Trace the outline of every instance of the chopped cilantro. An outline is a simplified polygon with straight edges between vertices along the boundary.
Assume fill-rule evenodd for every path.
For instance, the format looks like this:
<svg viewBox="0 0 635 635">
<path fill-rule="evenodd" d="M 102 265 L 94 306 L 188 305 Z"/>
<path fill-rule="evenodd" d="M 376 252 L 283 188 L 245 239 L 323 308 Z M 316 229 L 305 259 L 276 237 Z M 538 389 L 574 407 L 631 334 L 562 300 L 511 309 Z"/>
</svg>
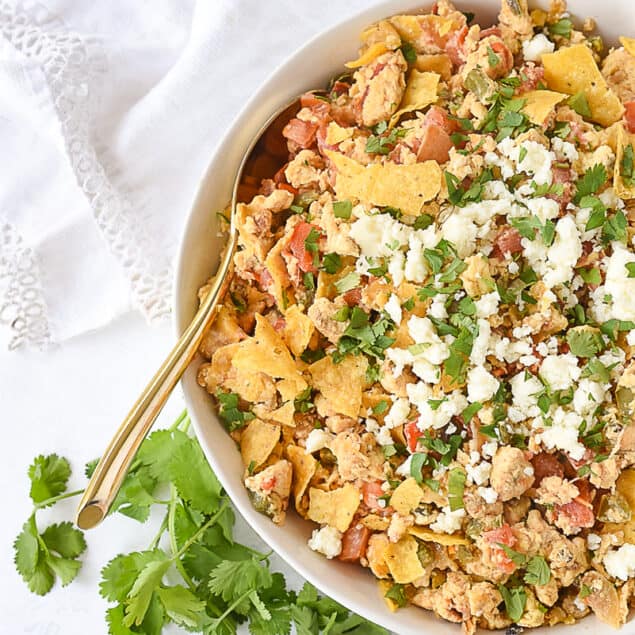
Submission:
<svg viewBox="0 0 635 635">
<path fill-rule="evenodd" d="M 313 350 L 307 349 L 301 354 L 300 358 L 307 364 L 311 364 L 325 357 L 325 352 L 321 349 Z"/>
<path fill-rule="evenodd" d="M 481 402 L 474 402 L 468 406 L 462 411 L 461 415 L 465 424 L 468 424 L 476 413 L 480 411 L 483 406 Z"/>
<path fill-rule="evenodd" d="M 394 148 L 398 140 L 407 134 L 407 130 L 394 128 L 388 134 L 372 135 L 367 139 L 367 141 L 365 149 L 367 153 L 385 155 L 389 154 Z"/>
<path fill-rule="evenodd" d="M 600 331 L 612 341 L 616 341 L 618 332 L 629 331 L 635 328 L 635 322 L 629 321 L 624 321 L 615 319 L 611 319 L 600 326 Z"/>
<path fill-rule="evenodd" d="M 325 254 L 322 260 L 322 266 L 323 270 L 330 274 L 336 274 L 340 269 L 342 264 L 340 256 L 336 253 L 329 253 Z"/>
<path fill-rule="evenodd" d="M 601 273 L 598 268 L 592 267 L 594 268 L 582 268 L 577 271 L 585 283 L 593 285 L 600 285 L 602 281 Z"/>
<path fill-rule="evenodd" d="M 423 485 L 423 478 L 422 471 L 423 467 L 427 464 L 428 460 L 428 453 L 413 453 L 410 464 L 410 474 L 416 481 L 419 485 Z"/>
<path fill-rule="evenodd" d="M 526 591 L 523 586 L 508 588 L 503 585 L 499 584 L 498 589 L 504 601 L 506 611 L 510 619 L 514 622 L 518 622 L 521 618 L 525 610 L 527 599 Z"/>
<path fill-rule="evenodd" d="M 627 278 L 635 278 L 635 262 L 630 262 L 625 265 L 628 274 Z"/>
<path fill-rule="evenodd" d="M 349 324 L 337 344 L 337 351 L 333 356 L 336 362 L 341 360 L 344 355 L 364 353 L 379 359 L 384 359 L 384 350 L 394 343 L 395 339 L 385 335 L 386 331 L 394 324 L 385 317 L 381 317 L 372 324 L 370 320 L 370 316 L 358 307 L 352 307 Z"/>
<path fill-rule="evenodd" d="M 303 275 L 303 283 L 307 290 L 311 291 L 315 290 L 316 286 L 315 285 L 315 279 L 312 273 L 310 272 L 305 272 Z"/>
<path fill-rule="evenodd" d="M 382 400 L 377 403 L 372 409 L 372 412 L 377 415 L 384 414 L 388 409 L 389 405 L 387 400 Z"/>
<path fill-rule="evenodd" d="M 527 584 L 542 586 L 546 585 L 551 580 L 551 571 L 545 559 L 541 556 L 534 556 L 528 562 L 524 579 Z"/>
<path fill-rule="evenodd" d="M 589 168 L 581 178 L 576 182 L 576 193 L 573 201 L 579 205 L 583 197 L 594 194 L 600 190 L 606 182 L 608 177 L 606 169 L 603 164 L 596 164 L 591 168 Z"/>
<path fill-rule="evenodd" d="M 626 242 L 628 237 L 627 228 L 628 222 L 623 212 L 620 210 L 606 220 L 602 228 L 602 238 L 604 242 L 617 241 Z"/>
<path fill-rule="evenodd" d="M 413 227 L 416 230 L 422 230 L 433 224 L 434 219 L 430 214 L 423 213 L 418 216 L 415 220 Z"/>
<path fill-rule="evenodd" d="M 405 588 L 403 584 L 395 583 L 387 590 L 384 597 L 393 601 L 397 604 L 399 608 L 406 606 L 408 602 L 405 592 Z"/>
<path fill-rule="evenodd" d="M 485 169 L 479 176 L 474 179 L 469 187 L 465 191 L 461 186 L 459 179 L 453 174 L 447 171 L 444 172 L 445 179 L 448 190 L 448 200 L 454 205 L 461 207 L 465 206 L 467 203 L 472 202 L 480 201 L 482 197 L 483 186 L 488 182 L 494 179 L 491 169 Z"/>
<path fill-rule="evenodd" d="M 240 409 L 239 404 L 240 398 L 238 394 L 220 391 L 216 393 L 216 397 L 219 403 L 219 415 L 225 426 L 230 432 L 242 427 L 248 421 L 256 417 L 251 411 L 244 411 Z"/>
<path fill-rule="evenodd" d="M 600 331 L 594 328 L 585 326 L 571 328 L 567 333 L 566 339 L 572 353 L 579 357 L 592 357 L 604 349 L 605 345 Z"/>
</svg>

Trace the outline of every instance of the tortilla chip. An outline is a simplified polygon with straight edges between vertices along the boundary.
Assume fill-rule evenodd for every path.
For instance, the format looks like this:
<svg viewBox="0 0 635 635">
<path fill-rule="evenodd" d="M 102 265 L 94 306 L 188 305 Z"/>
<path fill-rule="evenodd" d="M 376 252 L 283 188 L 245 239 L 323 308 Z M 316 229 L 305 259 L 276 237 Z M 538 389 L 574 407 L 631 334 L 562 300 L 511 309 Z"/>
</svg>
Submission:
<svg viewBox="0 0 635 635">
<path fill-rule="evenodd" d="M 308 345 L 315 329 L 313 323 L 307 315 L 300 309 L 298 305 L 292 305 L 287 310 L 285 314 L 285 325 L 283 333 L 283 337 L 287 345 L 293 354 L 297 357 L 301 355 Z"/>
<path fill-rule="evenodd" d="M 275 424 L 268 423 L 259 419 L 252 419 L 241 435 L 240 444 L 240 448 L 241 454 L 245 467 L 251 466 L 258 467 L 264 463 L 270 455 L 280 438 L 280 426 Z"/>
<path fill-rule="evenodd" d="M 287 240 L 279 240 L 273 246 L 268 253 L 264 261 L 265 267 L 272 277 L 272 281 L 268 290 L 274 297 L 278 308 L 283 314 L 287 311 L 283 308 L 288 305 L 288 298 L 285 298 L 284 290 L 289 286 L 289 277 L 285 262 L 282 256 L 282 252 L 287 246 Z"/>
<path fill-rule="evenodd" d="M 447 54 L 444 53 L 440 54 L 431 54 L 417 55 L 414 67 L 415 68 L 420 71 L 427 71 L 437 73 L 446 81 L 450 79 L 452 75 L 452 63 L 450 58 Z"/>
<path fill-rule="evenodd" d="M 208 381 L 207 388 L 209 392 L 214 393 L 221 387 L 237 394 L 246 401 L 253 402 L 268 401 L 273 397 L 272 393 L 273 383 L 269 377 L 255 368 L 236 369 L 233 365 L 233 360 L 240 349 L 241 342 L 220 347 L 213 355 L 210 366 L 210 371 L 207 376 L 212 381 Z"/>
<path fill-rule="evenodd" d="M 360 520 L 361 524 L 370 529 L 374 531 L 383 531 L 387 529 L 390 524 L 390 520 L 384 517 L 372 514 L 370 514 Z"/>
<path fill-rule="evenodd" d="M 349 127 L 347 128 L 339 126 L 336 122 L 333 121 L 328 124 L 325 141 L 329 145 L 336 145 L 347 139 L 351 138 L 354 134 L 355 128 Z"/>
<path fill-rule="evenodd" d="M 307 387 L 307 383 L 302 377 L 285 344 L 267 319 L 256 313 L 256 327 L 254 337 L 244 340 L 237 345 L 237 350 L 232 360 L 232 366 L 238 370 L 259 371 L 274 378 L 286 379 L 295 384 L 296 395 Z"/>
<path fill-rule="evenodd" d="M 411 15 L 398 15 L 390 17 L 389 21 L 398 33 L 402 40 L 409 41 L 413 41 L 418 38 L 422 31 L 421 25 L 417 16 Z"/>
<path fill-rule="evenodd" d="M 436 32 L 441 38 L 440 46 L 444 47 L 446 38 L 453 29 L 461 28 L 459 23 L 448 17 L 428 14 L 426 15 L 402 15 L 394 16 L 389 19 L 390 23 L 394 26 L 402 39 L 417 44 L 417 41 L 423 33 L 428 34 L 432 34 Z"/>
<path fill-rule="evenodd" d="M 618 131 L 616 157 L 614 169 L 614 176 L 613 183 L 616 194 L 620 197 L 626 199 L 631 199 L 635 198 L 635 185 L 626 185 L 621 173 L 622 169 L 622 162 L 624 155 L 624 149 L 630 145 L 635 149 L 635 134 L 628 134 L 622 125 Z"/>
<path fill-rule="evenodd" d="M 349 483 L 342 487 L 328 492 L 315 488 L 309 488 L 309 503 L 308 518 L 320 524 L 332 526 L 342 532 L 347 530 L 360 503 L 360 491 Z"/>
<path fill-rule="evenodd" d="M 315 297 L 318 298 L 325 297 L 329 299 L 332 299 L 338 295 L 337 289 L 333 284 L 340 278 L 340 274 L 329 274 L 323 271 L 319 271 L 318 276 Z"/>
<path fill-rule="evenodd" d="M 328 403 L 328 407 L 337 413 L 345 415 L 355 419 L 358 417 L 362 402 L 362 391 L 365 384 L 365 375 L 368 365 L 367 359 L 363 356 L 347 356 L 340 363 L 335 364 L 329 355 L 309 366 L 313 385 L 322 395 Z"/>
<path fill-rule="evenodd" d="M 396 583 L 405 584 L 411 583 L 424 574 L 424 570 L 418 556 L 418 544 L 415 538 L 409 535 L 406 535 L 396 543 L 389 543 L 385 556 L 387 565 L 393 578 Z"/>
<path fill-rule="evenodd" d="M 317 468 L 318 463 L 312 455 L 308 454 L 301 448 L 295 445 L 288 445 L 286 449 L 287 456 L 293 467 L 293 481 L 292 490 L 295 506 L 298 511 L 301 511 L 302 506 L 302 499 L 310 482 L 314 475 Z"/>
<path fill-rule="evenodd" d="M 371 205 L 399 207 L 406 215 L 418 216 L 424 203 L 434 198 L 441 189 L 442 175 L 438 162 L 432 160 L 410 165 L 401 165 L 392 163 L 374 164 L 366 167 L 339 153 L 328 151 L 327 155 L 337 169 L 335 190 L 339 199 L 356 199 Z"/>
<path fill-rule="evenodd" d="M 521 98 L 527 101 L 521 110 L 529 119 L 532 123 L 542 126 L 557 104 L 564 100 L 567 96 L 563 94 L 547 90 L 533 90 L 522 94 Z"/>
<path fill-rule="evenodd" d="M 295 413 L 294 401 L 289 401 L 273 411 L 261 406 L 258 406 L 253 409 L 255 415 L 263 419 L 277 422 L 287 426 L 295 427 L 294 415 Z"/>
<path fill-rule="evenodd" d="M 373 24 L 362 31 L 360 38 L 363 44 L 369 46 L 378 42 L 383 42 L 389 49 L 394 50 L 398 48 L 402 45 L 401 39 L 396 30 L 388 20 L 382 20 Z"/>
<path fill-rule="evenodd" d="M 391 612 L 395 612 L 399 608 L 399 604 L 394 600 L 386 596 L 389 590 L 393 587 L 393 583 L 386 580 L 378 580 L 378 585 L 382 596 L 388 608 Z"/>
<path fill-rule="evenodd" d="M 623 36 L 620 36 L 619 39 L 620 42 L 626 51 L 635 57 L 635 38 L 631 38 Z"/>
<path fill-rule="evenodd" d="M 280 395 L 283 402 L 287 402 L 292 401 L 296 398 L 301 391 L 297 391 L 297 385 L 295 380 L 290 380 L 284 379 L 276 382 L 275 386 Z"/>
<path fill-rule="evenodd" d="M 408 533 L 423 541 L 429 542 L 433 542 L 445 546 L 470 545 L 470 541 L 464 537 L 459 535 L 441 534 L 436 533 L 429 529 L 415 526 L 408 529 Z"/>
<path fill-rule="evenodd" d="M 553 90 L 571 95 L 584 91 L 591 111 L 591 119 L 604 126 L 608 126 L 621 118 L 624 110 L 620 100 L 608 86 L 597 65 L 589 48 L 583 44 L 579 44 L 559 49 L 557 52 L 542 55 L 542 61 L 545 71 L 544 79 L 548 87 Z"/>
<path fill-rule="evenodd" d="M 354 69 L 368 64 L 381 55 L 391 50 L 381 41 L 370 46 L 355 60 L 346 63 L 345 66 L 348 68 Z"/>
<path fill-rule="evenodd" d="M 431 104 L 436 102 L 438 98 L 437 93 L 440 75 L 434 72 L 423 72 L 413 68 L 410 73 L 404 94 L 398 110 L 394 114 L 390 120 L 390 127 L 394 127 L 401 116 L 406 113 L 421 109 Z"/>
<path fill-rule="evenodd" d="M 390 505 L 397 512 L 402 515 L 407 515 L 418 506 L 423 495 L 423 491 L 414 478 L 410 477 L 401 483 L 394 491 L 390 499 Z"/>
</svg>

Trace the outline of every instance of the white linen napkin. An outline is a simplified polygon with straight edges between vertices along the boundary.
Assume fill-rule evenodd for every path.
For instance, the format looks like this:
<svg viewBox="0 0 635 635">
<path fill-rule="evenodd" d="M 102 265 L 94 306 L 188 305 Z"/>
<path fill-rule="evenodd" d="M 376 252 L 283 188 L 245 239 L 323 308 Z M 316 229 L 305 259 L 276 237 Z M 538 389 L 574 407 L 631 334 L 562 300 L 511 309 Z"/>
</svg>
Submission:
<svg viewBox="0 0 635 635">
<path fill-rule="evenodd" d="M 15 3 L 0 1 L 0 262 L 0 333 L 10 348 L 25 346 L 42 347 L 104 325 L 134 306 L 151 322 L 166 319 L 170 310 L 172 263 L 182 228 L 200 178 L 218 141 L 247 98 L 284 58 L 313 35 L 369 4 L 367 0 L 266 0 L 111 0 L 102 3 L 79 0 L 30 0 Z"/>
</svg>

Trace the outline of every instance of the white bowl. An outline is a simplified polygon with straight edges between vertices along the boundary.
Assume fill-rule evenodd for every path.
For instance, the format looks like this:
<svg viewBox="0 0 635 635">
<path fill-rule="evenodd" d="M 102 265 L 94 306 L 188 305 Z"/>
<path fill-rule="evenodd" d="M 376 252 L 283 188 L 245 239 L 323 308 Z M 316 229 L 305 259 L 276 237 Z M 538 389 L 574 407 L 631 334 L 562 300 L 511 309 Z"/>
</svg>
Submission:
<svg viewBox="0 0 635 635">
<path fill-rule="evenodd" d="M 215 212 L 227 205 L 238 165 L 248 144 L 266 119 L 281 106 L 307 89 L 323 87 L 331 76 L 341 71 L 345 62 L 356 57 L 359 34 L 364 27 L 377 20 L 399 12 L 407 12 L 430 7 L 431 2 L 424 0 L 388 0 L 374 6 L 319 35 L 291 56 L 254 95 L 227 131 L 203 178 L 181 242 L 175 286 L 175 323 L 177 334 L 182 333 L 196 310 L 198 289 L 215 270 L 222 245 L 217 235 L 217 218 Z M 252 508 L 241 479 L 243 468 L 237 447 L 215 415 L 209 395 L 196 384 L 196 375 L 201 359 L 196 358 L 182 380 L 187 405 L 197 435 L 210 464 L 239 511 L 260 537 L 305 578 L 323 592 L 357 613 L 401 635 L 419 635 L 423 632 L 438 635 L 459 635 L 460 627 L 443 621 L 426 611 L 413 607 L 391 613 L 381 597 L 375 579 L 369 571 L 359 566 L 328 560 L 310 550 L 306 544 L 314 525 L 290 512 L 284 527 L 277 527 L 269 519 Z M 608 41 L 616 41 L 620 34 L 635 34 L 635 19 L 631 0 L 570 0 L 569 8 L 578 19 L 591 16 L 596 19 Z M 476 13 L 476 20 L 485 25 L 494 22 L 499 6 L 499 0 L 458 1 L 459 9 Z M 574 626 L 549 628 L 551 635 L 580 635 L 608 631 L 608 627 L 589 618 Z M 632 623 L 623 629 L 622 633 L 635 633 Z"/>
</svg>

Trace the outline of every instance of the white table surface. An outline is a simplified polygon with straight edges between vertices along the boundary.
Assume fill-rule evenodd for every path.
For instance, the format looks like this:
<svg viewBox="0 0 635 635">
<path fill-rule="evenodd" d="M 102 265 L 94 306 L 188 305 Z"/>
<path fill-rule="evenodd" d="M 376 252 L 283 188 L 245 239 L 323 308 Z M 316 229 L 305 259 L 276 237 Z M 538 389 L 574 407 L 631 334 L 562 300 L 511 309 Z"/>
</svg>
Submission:
<svg viewBox="0 0 635 635">
<path fill-rule="evenodd" d="M 75 490 L 84 486 L 83 466 L 85 462 L 98 456 L 148 378 L 160 363 L 173 342 L 171 326 L 149 327 L 136 315 L 128 314 L 110 326 L 74 339 L 46 353 L 32 352 L 0 353 L 0 401 L 2 405 L 4 438 L 1 443 L 0 482 L 4 486 L 0 529 L 0 633 L 10 635 L 100 635 L 108 633 L 103 617 L 108 604 L 98 594 L 99 571 L 109 559 L 122 552 L 144 549 L 156 533 L 157 518 L 152 518 L 144 525 L 120 515 L 111 516 L 99 527 L 86 533 L 88 548 L 82 558 L 84 564 L 78 577 L 70 586 L 62 588 L 58 585 L 45 597 L 32 595 L 14 569 L 12 543 L 31 511 L 27 468 L 35 455 L 54 452 L 71 459 L 73 471 L 69 487 Z M 42 524 L 72 519 L 77 501 L 73 499 L 37 514 Z M 182 398 L 177 389 L 160 417 L 159 424 L 169 425 L 183 408 Z M 237 517 L 237 537 L 253 546 L 258 545 L 258 537 Z M 286 575 L 288 584 L 298 587 L 301 579 L 278 559 L 274 557 L 273 566 Z"/>
</svg>

